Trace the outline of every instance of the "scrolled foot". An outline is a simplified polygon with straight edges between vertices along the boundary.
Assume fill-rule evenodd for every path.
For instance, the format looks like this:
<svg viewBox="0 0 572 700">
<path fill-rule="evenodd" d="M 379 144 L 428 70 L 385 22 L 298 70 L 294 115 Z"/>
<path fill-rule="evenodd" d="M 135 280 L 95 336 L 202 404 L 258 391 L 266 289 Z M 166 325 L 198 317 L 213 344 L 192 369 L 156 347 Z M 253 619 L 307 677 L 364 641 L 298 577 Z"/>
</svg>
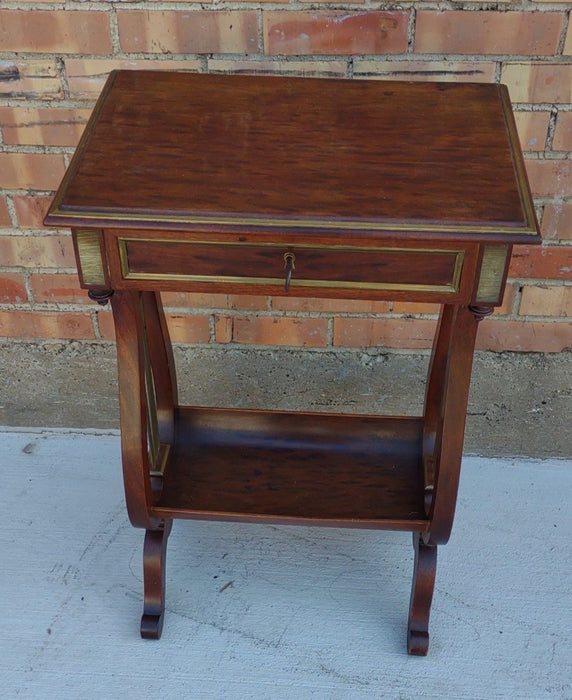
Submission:
<svg viewBox="0 0 572 700">
<path fill-rule="evenodd" d="M 165 577 L 167 541 L 171 529 L 172 521 L 168 520 L 156 530 L 147 530 L 145 535 L 143 565 L 144 591 L 144 606 L 140 629 L 141 637 L 147 639 L 160 639 L 164 620 L 165 600 Z"/>
<path fill-rule="evenodd" d="M 141 620 L 140 633 L 142 638 L 156 640 L 160 639 L 162 631 L 164 619 L 164 612 L 159 615 L 151 614 L 147 614 L 143 613 Z"/>
<path fill-rule="evenodd" d="M 408 630 L 407 649 L 409 655 L 426 656 L 428 652 L 429 644 L 429 635 L 428 631 L 424 631 L 412 630 Z"/>
<path fill-rule="evenodd" d="M 408 653 L 412 655 L 427 655 L 429 646 L 429 619 L 436 572 L 437 556 L 437 546 L 427 545 L 419 533 L 415 533 L 413 537 L 413 544 L 415 551 L 415 557 L 408 626 L 408 634 L 407 645 Z"/>
</svg>

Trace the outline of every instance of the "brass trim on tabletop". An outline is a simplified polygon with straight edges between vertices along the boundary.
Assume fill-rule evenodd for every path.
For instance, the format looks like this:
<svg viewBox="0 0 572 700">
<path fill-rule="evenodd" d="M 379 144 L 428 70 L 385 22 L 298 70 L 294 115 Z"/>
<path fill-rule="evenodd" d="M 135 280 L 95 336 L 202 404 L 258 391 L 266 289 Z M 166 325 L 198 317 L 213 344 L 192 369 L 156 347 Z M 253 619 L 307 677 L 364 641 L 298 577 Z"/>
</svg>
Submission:
<svg viewBox="0 0 572 700">
<path fill-rule="evenodd" d="M 97 221 L 114 222 L 144 222 L 150 224 L 165 224 L 172 223 L 208 226 L 242 226 L 271 228 L 312 229 L 339 231 L 357 231 L 402 232 L 432 233 L 436 232 L 449 233 L 481 234 L 537 235 L 537 229 L 531 224 L 527 213 L 527 226 L 520 227 L 496 225 L 472 225 L 453 223 L 449 224 L 399 223 L 368 220 L 367 221 L 301 218 L 268 218 L 252 216 L 239 216 L 152 214 L 132 211 L 128 213 L 93 211 L 64 211 L 59 206 L 63 198 L 63 194 L 57 196 L 49 213 L 50 218 L 93 220 Z"/>
<path fill-rule="evenodd" d="M 530 192 L 524 159 L 520 147 L 520 141 L 512 108 L 508 88 L 502 84 L 499 91 L 504 117 L 512 147 L 511 154 L 515 171 L 517 185 L 523 209 L 526 217 L 527 227 L 531 234 L 537 235 L 536 216 L 532 197 Z"/>
</svg>

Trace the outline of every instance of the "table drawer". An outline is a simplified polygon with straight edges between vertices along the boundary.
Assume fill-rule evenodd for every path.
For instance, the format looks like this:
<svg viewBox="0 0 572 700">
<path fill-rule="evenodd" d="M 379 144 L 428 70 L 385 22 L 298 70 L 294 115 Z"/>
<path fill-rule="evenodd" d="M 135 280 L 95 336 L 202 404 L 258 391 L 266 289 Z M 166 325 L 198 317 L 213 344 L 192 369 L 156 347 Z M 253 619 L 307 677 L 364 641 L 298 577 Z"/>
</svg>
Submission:
<svg viewBox="0 0 572 700">
<path fill-rule="evenodd" d="M 120 287 L 127 282 L 158 282 L 177 285 L 183 288 L 210 285 L 216 286 L 221 292 L 227 287 L 245 286 L 251 291 L 258 286 L 267 293 L 284 293 L 288 259 L 293 267 L 289 293 L 315 294 L 322 290 L 346 290 L 372 292 L 392 291 L 458 294 L 465 250 L 438 249 L 426 250 L 413 247 L 370 247 L 293 245 L 273 243 L 254 243 L 142 238 L 120 235 L 117 239 L 121 276 Z"/>
</svg>

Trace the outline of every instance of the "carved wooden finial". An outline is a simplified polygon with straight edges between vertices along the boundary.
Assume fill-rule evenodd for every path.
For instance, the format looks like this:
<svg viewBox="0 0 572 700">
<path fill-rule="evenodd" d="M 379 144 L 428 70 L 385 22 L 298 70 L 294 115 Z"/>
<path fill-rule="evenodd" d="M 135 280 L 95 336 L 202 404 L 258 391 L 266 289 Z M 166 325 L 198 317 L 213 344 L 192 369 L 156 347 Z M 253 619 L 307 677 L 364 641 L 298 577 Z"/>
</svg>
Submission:
<svg viewBox="0 0 572 700">
<path fill-rule="evenodd" d="M 486 317 L 493 313 L 493 307 L 487 306 L 472 305 L 468 307 L 474 315 L 477 321 L 482 321 Z"/>
<path fill-rule="evenodd" d="M 88 292 L 88 297 L 92 300 L 103 306 L 106 305 L 113 294 L 113 290 L 94 290 L 90 289 Z"/>
</svg>

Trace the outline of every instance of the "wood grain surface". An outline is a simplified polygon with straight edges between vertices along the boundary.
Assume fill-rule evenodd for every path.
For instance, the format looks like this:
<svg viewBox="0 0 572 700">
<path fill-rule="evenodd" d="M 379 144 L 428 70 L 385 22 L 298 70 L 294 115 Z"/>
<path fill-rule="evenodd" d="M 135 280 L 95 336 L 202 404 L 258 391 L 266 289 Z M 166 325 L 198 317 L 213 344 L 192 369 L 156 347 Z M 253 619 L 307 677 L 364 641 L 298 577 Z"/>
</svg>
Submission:
<svg viewBox="0 0 572 700">
<path fill-rule="evenodd" d="M 467 228 L 475 234 L 488 226 L 493 232 L 534 237 L 536 231 L 525 180 L 511 151 L 517 144 L 504 87 L 491 84 L 411 83 L 188 74 L 169 72 L 121 71 L 112 75 L 72 166 L 74 174 L 59 197 L 54 216 L 61 222 L 83 215 L 119 220 L 124 216 L 162 217 L 175 222 L 193 218 L 264 225 L 279 218 L 297 226 L 336 226 L 349 223 L 386 227 L 447 225 Z"/>
<path fill-rule="evenodd" d="M 181 408 L 178 425 L 178 442 L 161 497 L 153 512 L 163 517 L 202 517 L 292 522 L 329 521 L 333 524 L 353 520 L 355 526 L 422 530 L 428 527 L 423 505 L 423 473 L 421 463 L 422 420 L 414 418 L 390 418 L 321 414 Z"/>
</svg>

